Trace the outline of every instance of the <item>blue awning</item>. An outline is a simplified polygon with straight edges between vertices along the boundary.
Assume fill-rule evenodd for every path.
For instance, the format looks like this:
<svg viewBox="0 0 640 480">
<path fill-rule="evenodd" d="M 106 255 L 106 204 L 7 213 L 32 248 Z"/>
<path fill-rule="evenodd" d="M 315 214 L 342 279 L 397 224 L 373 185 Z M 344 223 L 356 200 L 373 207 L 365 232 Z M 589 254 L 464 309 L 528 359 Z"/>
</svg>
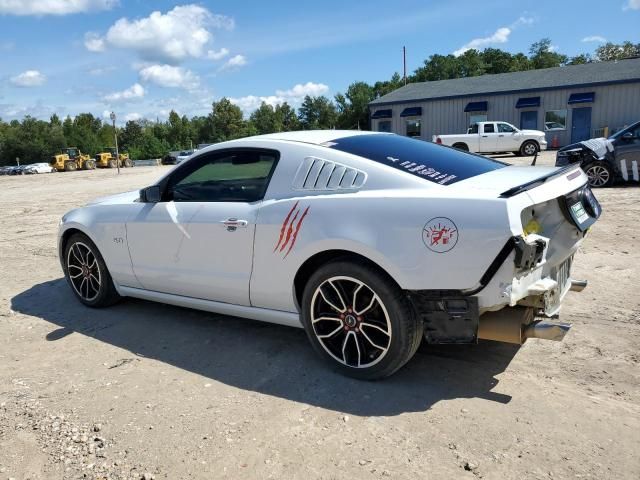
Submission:
<svg viewBox="0 0 640 480">
<path fill-rule="evenodd" d="M 568 101 L 568 104 L 581 103 L 587 103 L 594 102 L 595 96 L 595 92 L 586 92 L 580 93 L 571 94 Z"/>
<path fill-rule="evenodd" d="M 515 108 L 522 108 L 539 107 L 540 105 L 540 98 L 539 96 L 537 97 L 527 97 L 519 98 L 516 104 Z"/>
<path fill-rule="evenodd" d="M 392 109 L 381 109 L 383 110 L 378 110 L 374 112 L 371 116 L 372 119 L 392 118 Z"/>
<path fill-rule="evenodd" d="M 421 116 L 422 114 L 422 107 L 408 107 L 403 110 L 400 115 L 401 117 L 414 116 Z"/>
<path fill-rule="evenodd" d="M 488 102 L 486 101 L 482 101 L 478 102 L 469 102 L 466 106 L 464 110 L 464 112 L 470 112 L 487 111 L 488 109 Z"/>
</svg>

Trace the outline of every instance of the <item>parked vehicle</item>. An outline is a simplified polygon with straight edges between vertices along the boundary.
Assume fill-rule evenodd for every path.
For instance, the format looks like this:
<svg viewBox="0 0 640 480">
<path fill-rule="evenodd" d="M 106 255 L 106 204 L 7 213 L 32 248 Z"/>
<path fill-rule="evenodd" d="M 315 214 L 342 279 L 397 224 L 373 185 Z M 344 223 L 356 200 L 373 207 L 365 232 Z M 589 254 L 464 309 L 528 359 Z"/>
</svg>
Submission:
<svg viewBox="0 0 640 480">
<path fill-rule="evenodd" d="M 55 169 L 45 162 L 40 162 L 42 163 L 37 163 L 26 165 L 26 167 L 30 169 L 32 174 L 33 173 L 37 174 L 44 173 L 50 173 L 55 172 Z"/>
<path fill-rule="evenodd" d="M 58 247 L 64 274 L 77 299 L 88 307 L 105 307 L 127 296 L 304 328 L 315 350 L 342 373 L 366 380 L 390 376 L 411 358 L 423 339 L 430 343 L 474 343 L 481 338 L 520 344 L 531 337 L 561 340 L 570 325 L 548 321 L 559 313 L 563 299 L 570 289 L 581 290 L 587 282 L 571 279 L 571 265 L 587 231 L 602 212 L 579 166 L 564 168 L 519 167 L 423 141 L 386 133 L 333 130 L 277 133 L 226 142 L 204 149 L 169 172 L 156 183 L 141 190 L 100 199 L 65 214 L 59 226 Z"/>
<path fill-rule="evenodd" d="M 473 124 L 468 130 L 467 134 L 455 135 L 434 135 L 433 142 L 462 150 L 478 153 L 497 153 L 512 152 L 517 155 L 532 156 L 538 152 L 547 149 L 547 143 L 544 132 L 535 130 L 521 130 L 506 122 L 479 122 Z"/>
<path fill-rule="evenodd" d="M 177 156 L 178 156 L 180 152 L 169 152 L 168 154 L 163 157 L 162 162 L 163 165 L 175 165 L 177 162 Z"/>
<path fill-rule="evenodd" d="M 117 168 L 118 166 L 127 168 L 129 167 L 133 167 L 133 163 L 128 153 L 118 152 L 117 156 L 115 147 L 107 147 L 102 150 L 104 151 L 95 155 L 96 166 L 100 168 Z"/>
<path fill-rule="evenodd" d="M 179 164 L 188 159 L 192 156 L 195 151 L 196 150 L 187 150 L 185 151 L 181 151 L 176 158 L 176 164 Z"/>
<path fill-rule="evenodd" d="M 556 166 L 564 166 L 572 164 L 579 164 L 587 174 L 590 186 L 597 188 L 610 186 L 618 182 L 625 182 L 629 181 L 640 182 L 639 170 L 640 158 L 640 121 L 626 128 L 619 131 L 612 135 L 608 139 L 602 138 L 593 139 L 569 145 L 558 150 L 556 157 Z"/>
<path fill-rule="evenodd" d="M 63 150 L 63 153 L 54 155 L 49 164 L 53 168 L 57 171 L 74 171 L 80 169 L 92 170 L 96 168 L 96 161 L 88 155 L 83 155 L 81 151 L 76 147 L 69 147 Z"/>
</svg>

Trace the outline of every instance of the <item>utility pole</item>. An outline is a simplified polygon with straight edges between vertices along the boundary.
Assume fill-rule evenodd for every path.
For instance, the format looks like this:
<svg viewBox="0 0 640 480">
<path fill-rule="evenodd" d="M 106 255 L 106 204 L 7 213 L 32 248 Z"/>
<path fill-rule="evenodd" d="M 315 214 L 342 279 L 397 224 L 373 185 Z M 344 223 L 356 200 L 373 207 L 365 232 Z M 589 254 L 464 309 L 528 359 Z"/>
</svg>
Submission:
<svg viewBox="0 0 640 480">
<path fill-rule="evenodd" d="M 120 174 L 120 162 L 118 149 L 117 132 L 115 123 L 116 117 L 115 113 L 112 111 L 110 115 L 110 118 L 112 121 L 114 132 L 115 149 L 116 155 L 117 173 Z"/>
<path fill-rule="evenodd" d="M 405 87 L 407 83 L 406 61 L 406 48 L 407 47 L 403 46 L 403 73 L 404 83 Z"/>
</svg>

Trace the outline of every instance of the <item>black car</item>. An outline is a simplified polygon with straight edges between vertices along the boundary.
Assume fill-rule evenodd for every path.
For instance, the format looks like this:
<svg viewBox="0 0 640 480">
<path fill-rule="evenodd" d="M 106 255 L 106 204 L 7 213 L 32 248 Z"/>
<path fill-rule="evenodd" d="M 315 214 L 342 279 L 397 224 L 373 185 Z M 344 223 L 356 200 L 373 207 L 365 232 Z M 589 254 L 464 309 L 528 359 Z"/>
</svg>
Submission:
<svg viewBox="0 0 640 480">
<path fill-rule="evenodd" d="M 177 159 L 178 153 L 174 152 L 169 153 L 163 157 L 162 161 L 162 165 L 176 165 L 177 163 Z"/>
<path fill-rule="evenodd" d="M 589 184 L 593 187 L 603 187 L 612 185 L 617 182 L 640 181 L 639 171 L 640 159 L 640 122 L 636 122 L 630 126 L 615 133 L 607 139 L 601 138 L 588 140 L 566 146 L 558 150 L 556 158 L 556 166 L 564 166 L 574 163 L 580 162 L 582 168 L 589 177 Z"/>
</svg>

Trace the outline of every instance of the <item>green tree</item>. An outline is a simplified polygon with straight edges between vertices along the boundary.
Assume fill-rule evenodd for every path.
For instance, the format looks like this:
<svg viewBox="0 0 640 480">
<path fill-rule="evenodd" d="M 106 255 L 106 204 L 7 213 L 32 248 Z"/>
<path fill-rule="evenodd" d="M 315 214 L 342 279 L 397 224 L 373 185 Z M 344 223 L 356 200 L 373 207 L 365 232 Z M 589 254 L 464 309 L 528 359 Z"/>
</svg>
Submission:
<svg viewBox="0 0 640 480">
<path fill-rule="evenodd" d="M 299 120 L 297 115 L 295 109 L 286 102 L 276 105 L 274 112 L 276 128 L 276 131 L 295 131 L 301 128 Z"/>
<path fill-rule="evenodd" d="M 251 125 L 255 130 L 257 134 L 265 134 L 280 131 L 277 124 L 277 120 L 274 108 L 270 105 L 263 101 L 258 109 L 255 110 L 251 115 L 249 121 Z"/>
<path fill-rule="evenodd" d="M 556 67 L 561 66 L 566 64 L 568 60 L 568 56 L 553 51 L 550 38 L 544 38 L 532 44 L 529 51 L 530 59 L 534 69 L 539 69 Z"/>
<path fill-rule="evenodd" d="M 244 121 L 241 109 L 224 96 L 218 101 L 212 103 L 212 111 L 209 117 L 209 137 L 214 142 L 220 142 L 243 137 L 246 132 L 246 125 Z"/>
<path fill-rule="evenodd" d="M 325 96 L 312 97 L 307 94 L 304 99 L 298 113 L 301 126 L 304 130 L 315 129 L 328 129 L 335 128 L 337 120 L 337 113 L 335 105 Z"/>
<path fill-rule="evenodd" d="M 615 44 L 611 42 L 608 42 L 598 47 L 595 52 L 595 56 L 598 61 L 606 61 L 619 60 L 640 55 L 640 43 L 634 44 L 628 40 L 620 44 Z"/>
<path fill-rule="evenodd" d="M 367 129 L 369 122 L 369 111 L 368 104 L 376 98 L 373 87 L 366 83 L 361 81 L 350 84 L 344 95 L 340 94 L 335 96 L 335 102 L 339 113 L 337 122 L 338 128 L 353 129 Z"/>
</svg>

